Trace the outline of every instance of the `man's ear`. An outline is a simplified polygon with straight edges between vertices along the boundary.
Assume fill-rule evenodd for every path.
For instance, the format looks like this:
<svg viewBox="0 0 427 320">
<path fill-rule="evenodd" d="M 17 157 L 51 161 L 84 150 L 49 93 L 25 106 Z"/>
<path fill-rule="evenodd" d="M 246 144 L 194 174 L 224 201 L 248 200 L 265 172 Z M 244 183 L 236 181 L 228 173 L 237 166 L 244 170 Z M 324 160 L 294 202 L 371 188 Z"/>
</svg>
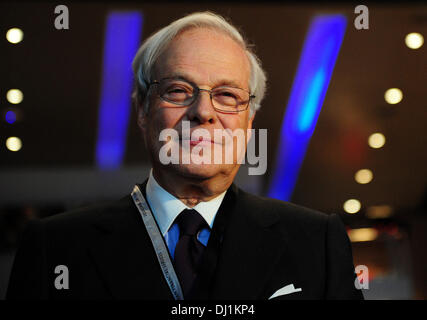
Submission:
<svg viewBox="0 0 427 320">
<path fill-rule="evenodd" d="M 253 114 L 248 121 L 247 136 L 247 141 L 249 141 L 252 135 L 252 127 L 256 112 L 255 110 L 253 113 Z"/>
<path fill-rule="evenodd" d="M 147 124 L 147 114 L 145 113 L 143 104 L 139 104 L 137 107 L 137 123 L 142 132 L 145 133 L 146 128 Z"/>
</svg>

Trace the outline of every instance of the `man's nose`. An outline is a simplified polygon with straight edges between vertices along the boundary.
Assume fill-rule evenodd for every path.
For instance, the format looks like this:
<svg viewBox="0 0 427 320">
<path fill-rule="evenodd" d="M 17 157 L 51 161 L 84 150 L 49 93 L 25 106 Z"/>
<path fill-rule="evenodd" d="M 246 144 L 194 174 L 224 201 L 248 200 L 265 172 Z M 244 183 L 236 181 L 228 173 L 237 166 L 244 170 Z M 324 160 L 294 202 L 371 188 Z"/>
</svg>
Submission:
<svg viewBox="0 0 427 320">
<path fill-rule="evenodd" d="M 188 109 L 188 116 L 190 121 L 197 121 L 200 123 L 214 123 L 216 118 L 216 112 L 214 108 L 211 100 L 211 96 L 209 91 L 205 89 L 200 89 L 197 99 L 193 103 Z"/>
</svg>

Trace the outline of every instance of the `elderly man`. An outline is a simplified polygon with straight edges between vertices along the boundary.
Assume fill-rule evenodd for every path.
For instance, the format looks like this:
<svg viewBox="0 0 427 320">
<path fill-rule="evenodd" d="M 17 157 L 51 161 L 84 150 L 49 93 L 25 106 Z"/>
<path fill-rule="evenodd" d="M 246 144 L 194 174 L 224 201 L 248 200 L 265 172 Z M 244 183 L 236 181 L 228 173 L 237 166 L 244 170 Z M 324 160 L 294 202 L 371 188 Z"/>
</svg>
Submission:
<svg viewBox="0 0 427 320">
<path fill-rule="evenodd" d="M 135 89 L 133 96 L 137 109 L 137 120 L 152 163 L 150 175 L 143 184 L 135 186 L 132 193 L 119 201 L 80 209 L 31 223 L 28 227 L 16 256 L 7 296 L 12 299 L 23 298 L 79 299 L 83 298 L 184 299 L 362 299 L 362 294 L 354 287 L 355 276 L 350 245 L 344 228 L 337 215 L 328 215 L 285 202 L 259 197 L 246 193 L 233 184 L 246 143 L 242 147 L 225 137 L 240 129 L 245 133 L 245 143 L 249 138 L 254 118 L 264 94 L 266 78 L 258 60 L 238 31 L 221 17 L 209 12 L 191 14 L 176 21 L 157 32 L 145 41 L 134 59 Z M 170 150 L 178 150 L 177 158 L 169 162 L 164 159 Z M 233 161 L 220 161 L 230 147 L 233 154 Z M 201 162 L 195 161 L 194 154 L 209 155 Z M 165 137 L 164 133 L 171 131 L 178 134 Z M 215 137 L 215 132 L 225 132 L 221 138 Z M 201 136 L 192 135 L 198 128 Z"/>
</svg>

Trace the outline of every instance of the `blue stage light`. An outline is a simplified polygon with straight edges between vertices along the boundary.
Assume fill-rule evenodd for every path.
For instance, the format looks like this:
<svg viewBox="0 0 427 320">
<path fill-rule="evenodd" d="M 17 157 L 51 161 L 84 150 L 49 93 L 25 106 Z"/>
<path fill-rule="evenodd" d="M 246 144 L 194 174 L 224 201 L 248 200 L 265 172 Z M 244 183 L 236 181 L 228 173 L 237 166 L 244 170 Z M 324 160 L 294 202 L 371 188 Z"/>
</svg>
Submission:
<svg viewBox="0 0 427 320">
<path fill-rule="evenodd" d="M 96 163 L 99 168 L 108 170 L 119 168 L 122 163 L 125 151 L 129 119 L 131 108 L 132 74 L 131 65 L 133 58 L 139 47 L 142 30 L 143 17 L 140 12 L 125 12 L 113 12 L 108 15 L 105 35 L 102 80 L 100 104 L 99 108 L 98 131 L 96 149 Z"/>
<path fill-rule="evenodd" d="M 8 111 L 7 113 L 6 111 L 5 118 L 6 122 L 9 122 L 7 123 L 12 124 L 16 122 L 17 118 L 16 113 L 12 111 Z"/>
<path fill-rule="evenodd" d="M 309 28 L 293 85 L 282 125 L 278 149 L 268 196 L 274 198 L 286 201 L 290 200 L 309 141 L 314 131 L 323 103 L 345 32 L 346 24 L 346 18 L 342 15 L 321 15 L 314 18 Z"/>
</svg>

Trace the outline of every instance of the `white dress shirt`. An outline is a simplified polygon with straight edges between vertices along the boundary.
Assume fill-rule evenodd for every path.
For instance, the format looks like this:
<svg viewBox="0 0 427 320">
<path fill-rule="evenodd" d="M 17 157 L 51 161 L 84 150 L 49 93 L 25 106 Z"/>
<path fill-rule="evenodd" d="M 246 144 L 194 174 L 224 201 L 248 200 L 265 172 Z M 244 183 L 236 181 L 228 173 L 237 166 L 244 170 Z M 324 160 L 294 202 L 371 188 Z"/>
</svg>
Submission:
<svg viewBox="0 0 427 320">
<path fill-rule="evenodd" d="M 174 253 L 176 245 L 179 239 L 179 227 L 175 220 L 180 213 L 185 209 L 194 209 L 205 219 L 210 228 L 212 228 L 215 217 L 226 193 L 226 191 L 210 201 L 205 202 L 201 202 L 192 208 L 188 207 L 180 200 L 161 187 L 155 179 L 151 169 L 149 177 L 146 187 L 146 192 L 147 200 L 151 208 L 154 217 L 164 238 L 169 250 L 171 257 L 174 258 Z M 198 236 L 199 241 L 206 246 L 210 235 L 210 229 L 202 229 Z"/>
</svg>

